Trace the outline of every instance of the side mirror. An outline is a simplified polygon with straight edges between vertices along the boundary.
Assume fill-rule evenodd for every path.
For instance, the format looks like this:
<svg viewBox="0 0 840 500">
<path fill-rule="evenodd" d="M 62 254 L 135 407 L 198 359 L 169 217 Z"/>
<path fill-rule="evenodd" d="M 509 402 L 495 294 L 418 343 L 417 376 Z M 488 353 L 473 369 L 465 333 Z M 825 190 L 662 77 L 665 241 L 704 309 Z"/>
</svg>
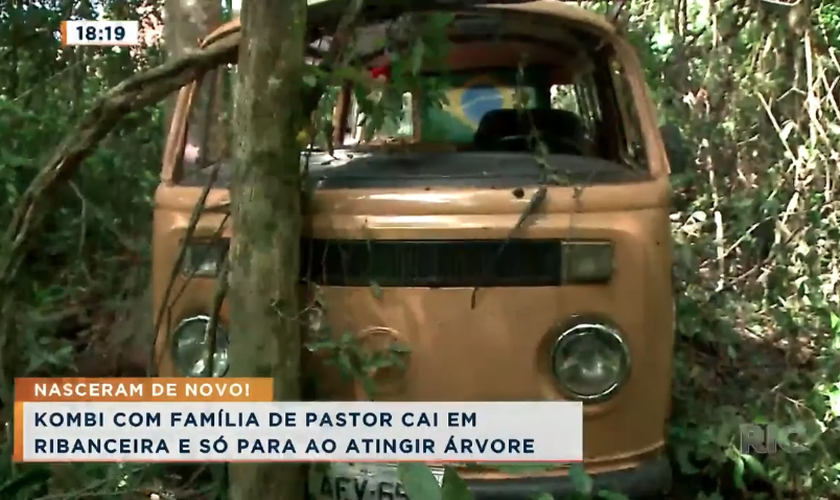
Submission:
<svg viewBox="0 0 840 500">
<path fill-rule="evenodd" d="M 690 152 L 685 139 L 679 127 L 672 123 L 666 123 L 660 127 L 660 132 L 671 170 L 671 174 L 677 174 L 685 172 L 688 169 L 690 160 Z"/>
</svg>

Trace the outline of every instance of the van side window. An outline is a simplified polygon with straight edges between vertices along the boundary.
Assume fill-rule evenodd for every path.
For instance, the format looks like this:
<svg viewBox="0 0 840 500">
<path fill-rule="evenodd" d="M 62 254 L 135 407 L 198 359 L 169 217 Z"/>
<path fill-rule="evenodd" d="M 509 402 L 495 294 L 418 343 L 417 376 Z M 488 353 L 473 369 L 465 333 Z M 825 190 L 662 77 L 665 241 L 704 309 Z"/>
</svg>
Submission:
<svg viewBox="0 0 840 500">
<path fill-rule="evenodd" d="M 348 133 L 344 137 L 344 146 L 361 143 L 386 141 L 390 139 L 407 138 L 413 137 L 414 131 L 413 116 L 414 99 L 412 94 L 408 92 L 403 94 L 400 109 L 398 114 L 386 113 L 382 122 L 372 133 L 371 137 L 365 137 L 366 133 L 370 133 L 371 117 L 367 116 L 360 107 L 355 92 L 351 96 L 350 111 L 348 115 Z"/>
<path fill-rule="evenodd" d="M 626 160 L 641 168 L 646 168 L 644 161 L 645 156 L 642 130 L 631 88 L 623 67 L 617 59 L 613 58 L 609 62 L 612 76 L 616 100 L 619 110 L 623 116 L 624 134 L 622 148 L 622 154 L 626 156 Z"/>
<path fill-rule="evenodd" d="M 228 65 L 206 73 L 198 82 L 192 98 L 191 108 L 187 117 L 186 132 L 182 162 L 182 183 L 193 185 L 204 183 L 210 167 L 222 162 L 220 177 L 225 180 L 229 179 L 230 170 L 229 161 L 232 156 L 231 140 L 234 98 L 233 94 L 235 71 L 235 65 Z"/>
<path fill-rule="evenodd" d="M 582 75 L 574 84 L 560 85 L 551 85 L 551 104 L 553 109 L 560 109 L 573 112 L 582 119 L 588 140 L 594 141 L 602 118 L 596 87 L 594 82 L 590 75 Z"/>
</svg>

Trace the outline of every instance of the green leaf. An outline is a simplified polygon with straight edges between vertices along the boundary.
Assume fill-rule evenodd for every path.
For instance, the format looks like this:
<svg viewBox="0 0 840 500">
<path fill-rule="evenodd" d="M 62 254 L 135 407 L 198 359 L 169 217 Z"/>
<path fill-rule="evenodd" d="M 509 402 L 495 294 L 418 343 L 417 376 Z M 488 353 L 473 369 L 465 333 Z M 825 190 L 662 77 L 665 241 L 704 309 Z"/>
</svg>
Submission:
<svg viewBox="0 0 840 500">
<path fill-rule="evenodd" d="M 741 455 L 741 457 L 748 469 L 755 474 L 763 478 L 768 478 L 767 472 L 761 462 L 753 456 L 749 455 Z"/>
<path fill-rule="evenodd" d="M 593 481 L 585 471 L 584 466 L 580 463 L 574 463 L 569 470 L 569 477 L 576 492 L 587 495 L 591 495 L 593 490 Z"/>
<path fill-rule="evenodd" d="M 444 31 L 447 26 L 455 20 L 455 14 L 450 12 L 441 12 L 439 13 L 435 13 L 427 18 L 428 27 L 431 33 Z"/>
<path fill-rule="evenodd" d="M 343 376 L 352 376 L 353 372 L 353 366 L 352 361 L 349 355 L 345 350 L 340 350 L 336 359 L 337 365 L 340 369 Z"/>
<path fill-rule="evenodd" d="M 733 458 L 734 463 L 733 478 L 736 487 L 742 490 L 745 490 L 744 476 L 744 472 L 745 468 L 744 463 L 743 456 L 739 455 Z"/>
<path fill-rule="evenodd" d="M 535 493 L 531 498 L 532 498 L 532 500 L 555 500 L 553 496 L 549 493 L 545 492 Z"/>
<path fill-rule="evenodd" d="M 412 74 L 415 75 L 419 74 L 423 66 L 425 49 L 425 45 L 422 40 L 417 40 L 412 48 L 411 60 L 412 64 L 411 69 Z"/>
<path fill-rule="evenodd" d="M 472 500 L 473 496 L 466 483 L 458 474 L 455 468 L 451 467 L 445 467 L 441 489 L 441 500 Z"/>
<path fill-rule="evenodd" d="M 382 352 L 373 352 L 364 363 L 365 368 L 372 369 L 388 367 L 392 367 L 392 360 L 389 352 L 387 356 L 386 354 Z"/>
<path fill-rule="evenodd" d="M 737 349 L 736 349 L 735 345 L 729 344 L 726 349 L 729 357 L 729 358 L 733 360 L 737 359 L 738 355 Z"/>
<path fill-rule="evenodd" d="M 370 288 L 373 295 L 377 300 L 381 300 L 383 296 L 383 291 L 381 287 L 377 282 L 371 280 L 370 284 Z"/>
<path fill-rule="evenodd" d="M 372 400 L 375 400 L 376 387 L 373 381 L 369 376 L 364 375 L 359 377 L 363 387 L 366 397 Z"/>
<path fill-rule="evenodd" d="M 303 83 L 308 87 L 314 87 L 317 85 L 318 81 L 317 77 L 313 74 L 305 74 L 303 77 Z"/>
<path fill-rule="evenodd" d="M 431 470 L 426 464 L 416 463 L 400 463 L 397 470 L 399 479 L 405 488 L 407 497 L 416 500 L 441 500 L 441 488 Z"/>
</svg>

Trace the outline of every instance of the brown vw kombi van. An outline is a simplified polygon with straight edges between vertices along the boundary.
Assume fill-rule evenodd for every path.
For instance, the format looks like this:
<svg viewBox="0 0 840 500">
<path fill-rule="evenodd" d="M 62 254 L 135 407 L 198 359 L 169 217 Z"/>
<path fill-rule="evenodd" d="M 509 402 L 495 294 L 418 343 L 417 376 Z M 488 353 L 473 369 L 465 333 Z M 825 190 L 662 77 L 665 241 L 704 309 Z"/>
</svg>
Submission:
<svg viewBox="0 0 840 500">
<path fill-rule="evenodd" d="M 667 490 L 671 472 L 663 453 L 669 409 L 674 322 L 672 298 L 669 165 L 639 62 L 630 46 L 606 19 L 565 1 L 543 1 L 480 5 L 450 2 L 449 45 L 446 68 L 422 67 L 421 74 L 444 88 L 445 103 L 435 106 L 420 91 L 405 94 L 402 119 L 385 125 L 372 140 L 359 133 L 360 118 L 350 83 L 337 90 L 332 151 L 309 150 L 304 157 L 313 191 L 307 210 L 302 248 L 302 285 L 323 309 L 313 309 L 309 328 L 315 333 L 327 322 L 335 333 L 352 332 L 360 344 L 379 350 L 398 343 L 408 348 L 403 369 L 370 370 L 376 399 L 482 401 L 567 399 L 584 401 L 585 466 L 597 486 L 636 496 Z M 212 34 L 205 44 L 231 44 L 231 64 L 206 74 L 180 92 L 156 196 L 154 244 L 154 311 L 162 320 L 155 346 L 162 375 L 207 376 L 206 326 L 214 306 L 215 281 L 231 230 L 223 213 L 211 209 L 228 201 L 231 84 L 239 27 L 235 21 Z M 561 494 L 571 489 L 567 468 L 525 472 L 465 469 L 462 474 L 478 498 L 527 498 L 537 491 Z M 335 466 L 335 478 L 313 478 L 312 492 L 316 497 L 362 500 L 351 485 L 362 476 L 380 485 L 361 496 L 387 500 L 404 495 L 391 467 L 371 464 Z M 369 397 L 362 383 L 343 380 L 335 367 L 319 363 L 317 355 L 306 364 L 322 399 L 347 400 Z M 355 56 L 370 68 L 388 67 L 391 56 L 382 41 L 399 34 L 373 18 L 359 33 Z M 228 366 L 226 348 L 231 331 L 226 327 L 227 305 L 222 305 L 212 376 L 224 376 Z M 192 237 L 185 238 L 190 217 L 215 164 L 222 168 Z M 188 246 L 183 261 L 178 259 L 182 243 Z"/>
</svg>

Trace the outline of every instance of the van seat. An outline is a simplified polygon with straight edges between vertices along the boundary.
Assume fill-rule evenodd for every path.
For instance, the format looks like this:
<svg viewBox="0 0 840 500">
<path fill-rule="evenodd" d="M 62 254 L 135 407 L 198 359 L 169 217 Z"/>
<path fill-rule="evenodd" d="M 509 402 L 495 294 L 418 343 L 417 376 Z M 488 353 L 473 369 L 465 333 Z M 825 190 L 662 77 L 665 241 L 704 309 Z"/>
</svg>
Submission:
<svg viewBox="0 0 840 500">
<path fill-rule="evenodd" d="M 556 109 L 545 109 L 522 111 L 514 109 L 498 109 L 487 112 L 482 118 L 474 135 L 474 146 L 480 150 L 503 150 L 507 149 L 504 144 L 498 143 L 501 138 L 512 136 L 529 136 L 534 129 L 552 153 L 571 154 L 562 147 L 563 142 L 579 145 L 583 152 L 585 141 L 585 128 L 582 119 L 574 113 L 569 111 Z"/>
</svg>

